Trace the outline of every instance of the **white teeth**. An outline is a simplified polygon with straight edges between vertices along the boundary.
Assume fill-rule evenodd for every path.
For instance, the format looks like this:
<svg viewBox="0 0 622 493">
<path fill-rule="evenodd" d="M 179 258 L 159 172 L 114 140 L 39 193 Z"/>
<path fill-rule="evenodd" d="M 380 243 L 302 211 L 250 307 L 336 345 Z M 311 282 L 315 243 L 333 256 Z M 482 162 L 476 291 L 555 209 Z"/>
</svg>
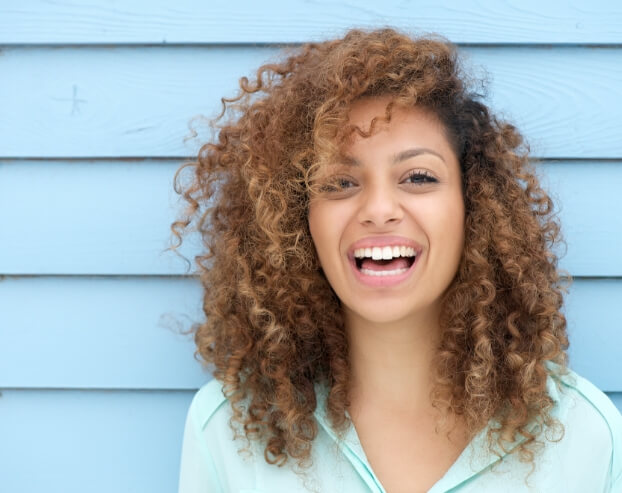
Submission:
<svg viewBox="0 0 622 493">
<path fill-rule="evenodd" d="M 393 251 L 391 247 L 387 246 L 382 248 L 382 259 L 385 260 L 391 260 L 393 257 Z"/>
<path fill-rule="evenodd" d="M 392 258 L 403 257 L 416 257 L 414 248 L 403 246 L 386 246 L 384 247 L 371 247 L 356 249 L 354 253 L 355 258 L 371 258 L 374 260 L 391 260 Z"/>
<path fill-rule="evenodd" d="M 402 269 L 389 270 L 381 271 L 376 271 L 365 269 L 361 269 L 361 273 L 366 274 L 364 275 L 379 276 L 388 276 L 401 274 L 407 271 L 408 271 L 407 267 Z"/>
</svg>

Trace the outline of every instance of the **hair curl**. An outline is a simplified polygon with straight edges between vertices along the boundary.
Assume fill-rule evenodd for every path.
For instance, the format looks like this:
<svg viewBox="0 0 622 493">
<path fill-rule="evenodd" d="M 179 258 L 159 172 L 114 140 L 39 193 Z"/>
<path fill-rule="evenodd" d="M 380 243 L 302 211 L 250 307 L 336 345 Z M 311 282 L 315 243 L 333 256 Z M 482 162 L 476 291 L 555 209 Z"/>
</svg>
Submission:
<svg viewBox="0 0 622 493">
<path fill-rule="evenodd" d="M 340 303 L 320 269 L 308 225 L 308 207 L 314 174 L 325 157 L 332 155 L 348 132 L 347 111 L 354 101 L 364 97 L 387 96 L 397 105 L 422 107 L 436 115 L 444 127 L 461 165 L 466 215 L 465 246 L 455 279 L 444 295 L 433 402 L 439 409 L 462 416 L 473 436 L 494 418 L 500 424 L 487 435 L 491 450 L 522 436 L 527 439 L 517 448 L 521 460 L 533 462 L 538 433 L 545 426 L 561 425 L 550 413 L 553 403 L 546 390 L 547 374 L 566 374 L 568 341 L 565 316 L 560 312 L 568 276 L 559 274 L 553 246 L 562 239 L 551 200 L 539 183 L 521 136 L 513 126 L 494 117 L 466 81 L 454 45 L 435 37 L 413 39 L 390 28 L 371 31 L 351 30 L 341 39 L 302 45 L 280 61 L 260 66 L 253 81 L 241 78 L 238 96 L 222 100 L 218 137 L 201 148 L 197 161 L 184 164 L 175 177 L 175 188 L 189 204 L 185 214 L 171 226 L 178 246 L 194 221 L 207 251 L 196 258 L 204 291 L 205 322 L 193 326 L 198 355 L 213 368 L 231 402 L 234 420 L 242 425 L 247 439 L 265 438 L 265 460 L 282 465 L 290 456 L 301 464 L 309 460 L 311 444 L 318 431 L 312 414 L 317 405 L 314 385 L 320 382 L 328 386 L 327 412 L 336 430 L 345 429 L 349 382 L 348 347 Z M 188 166 L 194 170 L 191 181 L 181 186 L 178 174 Z"/>
</svg>

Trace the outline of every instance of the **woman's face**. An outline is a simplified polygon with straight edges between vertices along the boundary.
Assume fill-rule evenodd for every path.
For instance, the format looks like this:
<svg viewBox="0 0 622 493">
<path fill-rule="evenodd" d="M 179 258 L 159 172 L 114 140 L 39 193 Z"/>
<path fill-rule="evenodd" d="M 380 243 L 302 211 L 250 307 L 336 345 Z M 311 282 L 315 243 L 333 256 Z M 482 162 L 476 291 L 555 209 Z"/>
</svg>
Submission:
<svg viewBox="0 0 622 493">
<path fill-rule="evenodd" d="M 366 139 L 357 135 L 343 150 L 345 158 L 323 174 L 324 192 L 310 202 L 309 226 L 322 268 L 330 284 L 341 301 L 346 314 L 375 323 L 417 322 L 438 313 L 441 297 L 452 281 L 457 270 L 463 248 L 465 211 L 463 202 L 459 162 L 444 133 L 441 125 L 436 119 L 420 109 L 405 109 L 394 107 L 390 124 L 377 121 L 375 133 Z M 350 122 L 367 131 L 373 116 L 383 117 L 387 100 L 378 98 L 359 100 L 353 105 L 349 116 Z"/>
</svg>

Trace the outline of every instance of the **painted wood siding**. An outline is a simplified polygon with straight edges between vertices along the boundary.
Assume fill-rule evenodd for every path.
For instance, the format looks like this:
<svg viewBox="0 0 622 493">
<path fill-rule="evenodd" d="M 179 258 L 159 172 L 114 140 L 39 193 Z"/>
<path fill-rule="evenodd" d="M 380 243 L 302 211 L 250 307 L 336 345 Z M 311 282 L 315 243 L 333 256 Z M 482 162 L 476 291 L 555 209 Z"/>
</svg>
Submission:
<svg viewBox="0 0 622 493">
<path fill-rule="evenodd" d="M 180 209 L 171 181 L 178 166 L 197 151 L 202 138 L 190 139 L 189 121 L 200 115 L 214 116 L 221 96 L 234 94 L 239 76 L 252 74 L 263 61 L 278 56 L 278 46 L 337 35 L 347 28 L 391 25 L 414 32 L 436 31 L 461 44 L 475 73 L 489 74 L 490 104 L 524 131 L 539 162 L 538 169 L 558 205 L 568 248 L 560 264 L 574 276 L 565 311 L 569 322 L 571 366 L 609 394 L 622 410 L 622 332 L 617 311 L 622 299 L 622 124 L 622 3 L 615 0 L 577 1 L 498 0 L 426 2 L 408 1 L 264 2 L 176 0 L 88 1 L 3 0 L 0 4 L 0 462 L 0 492 L 170 492 L 176 489 L 182 433 L 186 410 L 195 389 L 209 378 L 193 358 L 194 346 L 185 332 L 200 315 L 200 285 L 186 274 L 186 263 L 166 251 L 170 224 Z M 197 251 L 192 242 L 181 250 L 189 258 Z"/>
</svg>

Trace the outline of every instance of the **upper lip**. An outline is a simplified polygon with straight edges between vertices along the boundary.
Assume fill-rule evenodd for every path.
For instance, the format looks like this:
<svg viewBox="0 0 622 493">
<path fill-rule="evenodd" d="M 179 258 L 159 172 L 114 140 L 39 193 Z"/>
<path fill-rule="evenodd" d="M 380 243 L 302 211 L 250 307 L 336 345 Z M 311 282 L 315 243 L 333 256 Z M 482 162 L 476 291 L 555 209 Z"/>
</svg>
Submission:
<svg viewBox="0 0 622 493">
<path fill-rule="evenodd" d="M 423 247 L 412 239 L 400 236 L 373 236 L 360 239 L 355 242 L 348 248 L 347 253 L 348 257 L 352 259 L 354 258 L 354 251 L 361 248 L 368 248 L 390 246 L 390 247 L 397 246 L 405 246 L 414 248 L 417 256 L 421 253 Z"/>
</svg>

